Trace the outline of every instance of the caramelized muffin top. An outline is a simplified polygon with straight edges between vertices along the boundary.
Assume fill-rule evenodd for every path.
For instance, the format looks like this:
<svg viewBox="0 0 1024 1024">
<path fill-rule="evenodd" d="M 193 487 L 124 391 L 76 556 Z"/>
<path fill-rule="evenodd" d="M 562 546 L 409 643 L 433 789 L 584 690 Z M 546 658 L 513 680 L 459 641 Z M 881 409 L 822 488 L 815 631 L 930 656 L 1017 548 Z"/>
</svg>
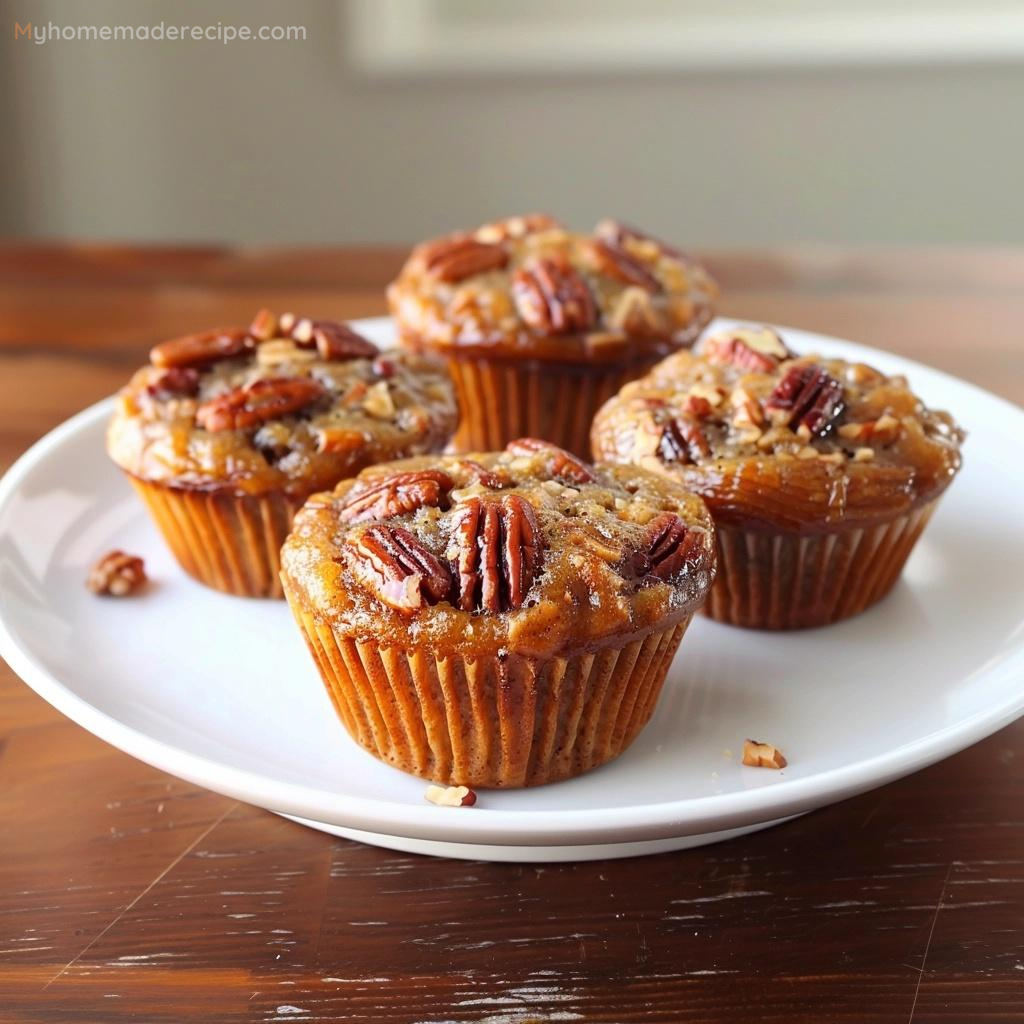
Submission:
<svg viewBox="0 0 1024 1024">
<path fill-rule="evenodd" d="M 257 494 L 280 489 L 300 498 L 331 485 L 370 463 L 441 448 L 457 425 L 457 410 L 451 383 L 441 365 L 423 357 L 399 352 L 384 352 L 344 324 L 283 314 L 280 318 L 264 309 L 249 327 L 216 330 L 163 342 L 150 352 L 150 364 L 136 372 L 119 396 L 117 410 L 108 430 L 108 451 L 123 470 L 143 479 L 185 488 L 230 487 L 240 493 Z"/>
<path fill-rule="evenodd" d="M 461 231 L 416 246 L 396 281 L 389 287 L 388 298 L 404 342 L 411 346 L 440 347 L 512 358 L 525 357 L 576 363 L 623 361 L 667 353 L 692 342 L 710 319 L 718 288 L 703 268 L 684 253 L 637 230 L 614 221 L 602 221 L 590 235 L 570 232 L 546 215 L 534 215 L 493 222 L 471 232 Z"/>
<path fill-rule="evenodd" d="M 688 616 L 703 602 L 714 574 L 714 530 L 704 503 L 669 479 L 632 466 L 592 466 L 545 442 L 527 438 L 512 442 L 505 451 L 457 456 L 419 457 L 370 468 L 330 492 L 312 496 L 298 514 L 282 552 L 282 574 L 289 597 L 351 637 L 442 651 L 547 654 L 597 647 L 608 640 L 669 625 Z"/>
<path fill-rule="evenodd" d="M 735 329 L 704 339 L 696 353 L 682 352 L 663 360 L 647 376 L 628 384 L 598 412 L 592 431 L 592 447 L 598 458 L 637 464 L 676 476 L 703 496 L 718 520 L 755 529 L 758 525 L 813 532 L 848 523 L 889 519 L 939 495 L 958 470 L 963 433 L 947 413 L 927 409 L 901 376 L 889 377 L 865 364 L 793 354 L 778 333 L 768 327 Z"/>
</svg>

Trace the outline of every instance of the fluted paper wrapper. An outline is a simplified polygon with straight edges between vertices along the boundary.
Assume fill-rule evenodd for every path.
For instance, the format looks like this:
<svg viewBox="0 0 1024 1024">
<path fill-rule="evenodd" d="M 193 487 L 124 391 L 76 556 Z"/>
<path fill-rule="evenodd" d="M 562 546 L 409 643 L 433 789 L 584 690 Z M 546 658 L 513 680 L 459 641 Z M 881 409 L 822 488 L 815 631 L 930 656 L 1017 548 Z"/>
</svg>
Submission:
<svg viewBox="0 0 1024 1024">
<path fill-rule="evenodd" d="M 228 491 L 174 488 L 129 477 L 178 562 L 188 574 L 209 587 L 237 596 L 279 598 L 283 596 L 280 580 L 280 550 L 288 533 L 294 516 L 301 504 L 280 492 L 258 496 L 238 495 Z"/>
<path fill-rule="evenodd" d="M 452 450 L 459 452 L 500 450 L 513 439 L 529 436 L 547 440 L 585 459 L 590 460 L 590 427 L 597 410 L 627 382 L 644 374 L 659 361 L 657 357 L 625 363 L 574 365 L 525 360 L 520 362 L 464 358 L 447 359 L 448 370 L 455 384 L 461 413 L 460 426 L 451 442 Z"/>
<path fill-rule="evenodd" d="M 936 506 L 935 500 L 906 515 L 882 524 L 811 535 L 746 531 L 728 525 L 716 524 L 718 543 L 718 573 L 704 609 L 709 618 L 739 626 L 771 630 L 797 629 L 824 625 L 857 615 L 886 596 L 895 584 L 913 548 Z"/>
<path fill-rule="evenodd" d="M 473 658 L 359 642 L 340 636 L 314 613 L 286 581 L 285 592 L 340 719 L 353 739 L 384 763 L 436 783 L 484 788 L 512 788 L 539 785 L 579 775 L 615 758 L 629 746 L 650 719 L 669 668 L 690 619 L 623 644 L 569 657 L 534 657 L 516 655 Z"/>
</svg>

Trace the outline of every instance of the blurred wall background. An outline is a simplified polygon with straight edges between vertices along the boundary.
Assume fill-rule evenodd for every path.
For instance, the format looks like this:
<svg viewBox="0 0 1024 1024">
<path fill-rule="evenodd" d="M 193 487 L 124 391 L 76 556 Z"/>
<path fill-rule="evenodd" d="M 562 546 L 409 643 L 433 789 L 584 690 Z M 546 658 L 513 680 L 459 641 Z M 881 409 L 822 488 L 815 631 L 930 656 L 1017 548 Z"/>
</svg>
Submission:
<svg viewBox="0 0 1024 1024">
<path fill-rule="evenodd" d="M 807 240 L 943 242 L 1024 242 L 1024 65 L 1012 44 L 989 60 L 984 53 L 952 60 L 891 60 L 883 64 L 759 59 L 679 71 L 663 59 L 648 71 L 641 56 L 622 68 L 587 65 L 563 73 L 554 52 L 528 71 L 444 69 L 387 76 L 367 74 L 351 54 L 352 6 L 336 0 L 222 0 L 212 3 L 195 0 L 0 0 L 0 125 L 5 143 L 0 169 L 0 233 L 45 238 L 322 243 L 406 241 L 509 212 L 544 208 L 581 227 L 609 212 L 683 242 L 706 245 Z M 305 42 L 50 42 L 40 46 L 14 37 L 13 23 L 302 25 Z M 561 11 L 566 60 L 579 57 L 579 2 Z M 679 19 L 708 14 L 708 4 L 679 0 L 672 11 Z M 504 13 L 542 15 L 544 6 L 508 4 Z M 509 26 L 527 52 L 530 26 Z M 446 17 L 472 17 L 471 11 L 453 0 Z M 924 33 L 930 4 L 915 3 Z M 419 0 L 406 0 L 408 18 L 418 17 Z M 588 15 L 603 18 L 610 8 L 600 3 Z M 967 16 L 985 4 L 959 4 Z"/>
</svg>

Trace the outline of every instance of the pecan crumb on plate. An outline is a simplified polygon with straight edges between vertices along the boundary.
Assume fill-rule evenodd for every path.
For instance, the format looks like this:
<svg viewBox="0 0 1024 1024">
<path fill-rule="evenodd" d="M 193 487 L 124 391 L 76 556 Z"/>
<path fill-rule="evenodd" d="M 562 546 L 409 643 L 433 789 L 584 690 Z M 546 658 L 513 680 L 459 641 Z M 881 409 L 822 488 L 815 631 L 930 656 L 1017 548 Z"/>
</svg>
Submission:
<svg viewBox="0 0 1024 1024">
<path fill-rule="evenodd" d="M 425 795 L 426 800 L 438 806 L 459 807 L 473 806 L 476 802 L 477 797 L 474 791 L 465 786 L 454 786 L 444 787 L 436 785 L 432 785 L 427 788 Z"/>
<path fill-rule="evenodd" d="M 147 582 L 143 559 L 119 550 L 112 550 L 102 557 L 91 569 L 86 582 L 88 588 L 93 594 L 123 597 L 135 593 Z"/>
<path fill-rule="evenodd" d="M 745 739 L 744 744 L 742 762 L 745 766 L 779 769 L 786 767 L 787 761 L 782 752 L 772 745 L 749 739 Z"/>
</svg>

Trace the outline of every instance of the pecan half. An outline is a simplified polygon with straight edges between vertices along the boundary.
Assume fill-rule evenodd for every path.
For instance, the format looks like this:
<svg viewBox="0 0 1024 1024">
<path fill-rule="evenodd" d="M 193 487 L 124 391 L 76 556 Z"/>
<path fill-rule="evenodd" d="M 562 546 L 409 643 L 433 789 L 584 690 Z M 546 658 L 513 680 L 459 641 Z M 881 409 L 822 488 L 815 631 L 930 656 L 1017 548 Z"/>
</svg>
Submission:
<svg viewBox="0 0 1024 1024">
<path fill-rule="evenodd" d="M 489 612 L 509 611 L 521 608 L 543 562 L 544 544 L 534 509 L 530 503 L 518 495 L 508 495 L 499 502 L 472 497 L 457 505 L 453 520 L 449 554 L 458 570 L 456 604 L 464 611 L 482 610 Z"/>
<path fill-rule="evenodd" d="M 543 257 L 532 261 L 515 272 L 512 282 L 512 293 L 516 308 L 523 321 L 533 330 L 541 334 L 554 335 L 586 331 L 596 325 L 597 309 L 589 287 L 578 272 L 567 260 Z"/>
<path fill-rule="evenodd" d="M 426 470 L 391 475 L 364 488 L 351 490 L 339 507 L 338 514 L 341 522 L 352 524 L 368 520 L 394 517 L 410 513 L 421 507 L 444 507 L 449 493 L 454 485 L 450 476 L 442 471 Z"/>
<path fill-rule="evenodd" d="M 542 452 L 549 453 L 548 472 L 553 476 L 574 484 L 583 484 L 593 482 L 596 478 L 589 466 L 564 449 L 545 441 L 536 438 L 526 437 L 509 442 L 505 450 L 514 455 L 526 457 Z"/>
<path fill-rule="evenodd" d="M 506 267 L 509 255 L 503 246 L 480 241 L 469 235 L 454 235 L 429 244 L 421 250 L 421 257 L 428 273 L 442 281 L 452 283 L 460 281 L 470 276 Z"/>
<path fill-rule="evenodd" d="M 707 438 L 697 424 L 689 421 L 672 418 L 665 424 L 658 447 L 658 453 L 664 461 L 672 463 L 696 463 L 703 457 L 710 455 L 711 451 Z"/>
<path fill-rule="evenodd" d="M 628 567 L 629 571 L 638 578 L 651 576 L 668 581 L 687 565 L 696 566 L 705 558 L 705 547 L 702 535 L 690 530 L 679 516 L 666 511 L 648 522 L 642 545 L 632 554 Z"/>
<path fill-rule="evenodd" d="M 200 374 L 194 367 L 170 367 L 162 373 L 151 383 L 147 386 L 146 391 L 151 397 L 162 400 L 186 397 L 190 398 L 198 395 Z"/>
<path fill-rule="evenodd" d="M 605 219 L 598 223 L 594 231 L 595 236 L 618 248 L 622 248 L 626 242 L 633 241 L 651 243 L 655 246 L 665 255 L 684 262 L 689 258 L 681 250 L 666 243 L 661 240 L 634 227 L 614 219 Z"/>
<path fill-rule="evenodd" d="M 411 612 L 426 603 L 435 604 L 449 596 L 452 586 L 452 578 L 448 567 L 430 551 L 408 530 L 384 524 L 375 524 L 347 542 L 344 551 L 347 562 L 361 583 L 376 594 L 382 602 L 402 612 Z"/>
<path fill-rule="evenodd" d="M 770 413 L 779 413 L 781 422 L 793 429 L 801 425 L 806 427 L 812 435 L 825 436 L 845 410 L 842 384 L 821 368 L 812 364 L 793 366 L 772 392 L 765 404 L 765 409 Z"/>
<path fill-rule="evenodd" d="M 161 368 L 198 367 L 243 354 L 253 348 L 254 341 L 245 330 L 231 328 L 194 334 L 162 342 L 151 349 L 150 360 L 153 365 Z"/>
<path fill-rule="evenodd" d="M 202 403 L 196 413 L 196 421 L 199 426 L 211 432 L 226 430 L 246 429 L 297 411 L 323 397 L 327 392 L 323 384 L 311 378 L 264 378 L 245 386 L 241 386 Z"/>
<path fill-rule="evenodd" d="M 127 596 L 141 589 L 147 581 L 143 559 L 118 550 L 112 550 L 101 558 L 91 569 L 86 582 L 87 587 L 93 594 L 120 597 Z"/>
<path fill-rule="evenodd" d="M 773 330 L 766 328 L 762 330 L 740 330 L 733 333 L 709 338 L 704 346 L 704 354 L 709 362 L 735 366 L 757 372 L 770 372 L 781 362 L 792 356 L 780 336 Z"/>
<path fill-rule="evenodd" d="M 657 278 L 637 259 L 623 248 L 602 239 L 594 239 L 589 244 L 588 249 L 591 261 L 597 270 L 609 276 L 629 284 L 638 286 L 652 293 L 661 291 L 662 287 Z"/>
</svg>

